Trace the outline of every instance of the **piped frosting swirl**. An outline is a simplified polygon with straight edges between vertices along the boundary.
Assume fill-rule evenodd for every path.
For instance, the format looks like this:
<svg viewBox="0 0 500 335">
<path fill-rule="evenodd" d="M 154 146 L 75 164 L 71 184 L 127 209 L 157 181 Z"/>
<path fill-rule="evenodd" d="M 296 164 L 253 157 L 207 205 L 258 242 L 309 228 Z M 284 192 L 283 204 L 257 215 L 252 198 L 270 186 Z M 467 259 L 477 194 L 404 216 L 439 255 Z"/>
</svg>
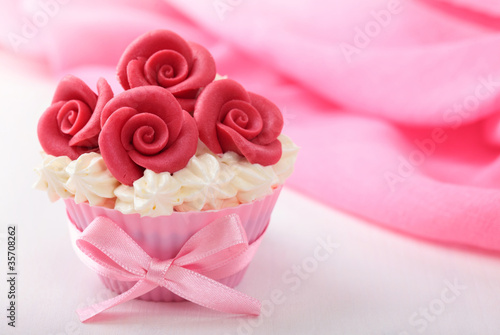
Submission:
<svg viewBox="0 0 500 335">
<path fill-rule="evenodd" d="M 138 179 L 129 187 L 115 179 L 105 165 L 101 155 L 97 153 L 87 153 L 72 161 L 66 156 L 56 157 L 44 154 L 42 165 L 37 170 L 39 177 L 36 188 L 47 191 L 50 199 L 54 202 L 60 198 L 73 197 L 77 203 L 81 202 L 114 208 L 125 214 L 138 213 L 142 216 L 154 216 L 169 215 L 175 211 L 194 211 L 220 209 L 254 201 L 267 195 L 284 182 L 292 172 L 298 148 L 288 137 L 281 135 L 277 139 L 283 144 L 283 155 L 276 165 L 266 166 L 250 163 L 244 158 L 233 152 L 227 152 L 221 155 L 217 155 L 210 151 L 203 143 L 199 142 L 196 154 L 191 158 L 186 167 L 172 174 L 167 172 L 159 173 L 146 169 L 142 177 Z"/>
</svg>

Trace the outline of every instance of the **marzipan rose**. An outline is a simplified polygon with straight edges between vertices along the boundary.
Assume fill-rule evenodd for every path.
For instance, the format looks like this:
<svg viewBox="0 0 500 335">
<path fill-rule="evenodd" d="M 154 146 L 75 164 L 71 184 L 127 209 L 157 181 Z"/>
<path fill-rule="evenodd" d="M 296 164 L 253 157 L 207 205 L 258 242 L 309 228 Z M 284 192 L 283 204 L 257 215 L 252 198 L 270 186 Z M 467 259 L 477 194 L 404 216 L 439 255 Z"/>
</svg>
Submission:
<svg viewBox="0 0 500 335">
<path fill-rule="evenodd" d="M 37 130 L 40 143 L 45 153 L 54 156 L 66 156 L 73 160 L 77 159 L 83 153 L 98 151 L 98 137 L 101 129 L 100 124 L 100 118 L 102 110 L 105 104 L 113 97 L 113 93 L 108 83 L 102 78 L 98 80 L 97 87 L 98 92 L 97 96 L 80 78 L 69 75 L 61 80 L 54 95 L 51 106 L 44 112 L 39 121 Z"/>
<path fill-rule="evenodd" d="M 195 105 L 194 116 L 198 127 L 200 140 L 214 153 L 219 154 L 230 151 L 235 152 L 247 158 L 251 164 L 272 165 L 278 162 L 282 153 L 281 143 L 277 138 L 280 134 L 283 127 L 283 117 L 277 106 L 267 99 L 259 95 L 247 91 L 238 83 L 229 79 L 213 81 L 200 94 Z"/>
<path fill-rule="evenodd" d="M 136 87 L 153 85 L 163 87 L 169 91 L 177 98 L 183 109 L 192 112 L 196 97 L 200 89 L 210 83 L 215 78 L 216 72 L 215 61 L 209 52 L 202 46 L 192 42 L 188 42 L 178 35 L 168 30 L 156 30 L 142 35 L 130 44 L 122 55 L 117 67 L 118 79 L 125 90 Z"/>
<path fill-rule="evenodd" d="M 191 157 L 195 154 L 198 141 L 198 131 L 194 119 L 185 111 L 181 107 L 173 95 L 163 88 L 156 86 L 144 86 L 128 90 L 118 95 L 107 104 L 102 112 L 101 121 L 102 130 L 99 139 L 101 154 L 109 170 L 114 177 L 123 184 L 131 186 L 134 181 L 142 177 L 146 168 L 157 173 L 166 172 L 173 173 L 185 167 Z"/>
</svg>

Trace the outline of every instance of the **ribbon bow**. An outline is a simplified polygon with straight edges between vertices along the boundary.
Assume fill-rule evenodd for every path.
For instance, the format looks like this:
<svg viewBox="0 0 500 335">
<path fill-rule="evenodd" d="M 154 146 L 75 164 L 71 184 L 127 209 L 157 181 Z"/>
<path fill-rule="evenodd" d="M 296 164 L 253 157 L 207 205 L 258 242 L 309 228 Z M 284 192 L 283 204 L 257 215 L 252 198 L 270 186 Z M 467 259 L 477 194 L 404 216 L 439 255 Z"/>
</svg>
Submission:
<svg viewBox="0 0 500 335">
<path fill-rule="evenodd" d="M 194 234 L 183 246 L 174 259 L 160 260 L 150 257 L 130 236 L 111 220 L 105 217 L 97 217 L 76 239 L 76 245 L 80 251 L 88 257 L 80 257 L 88 266 L 101 275 L 120 281 L 137 281 L 137 283 L 127 291 L 115 297 L 77 311 L 79 318 L 83 322 L 104 311 L 117 305 L 138 297 L 160 286 L 166 288 L 179 296 L 202 306 L 226 313 L 260 315 L 260 305 L 259 301 L 220 283 L 215 280 L 227 277 L 236 273 L 248 265 L 256 251 L 263 234 L 253 243 L 249 245 L 238 215 L 232 214 L 215 220 Z"/>
</svg>

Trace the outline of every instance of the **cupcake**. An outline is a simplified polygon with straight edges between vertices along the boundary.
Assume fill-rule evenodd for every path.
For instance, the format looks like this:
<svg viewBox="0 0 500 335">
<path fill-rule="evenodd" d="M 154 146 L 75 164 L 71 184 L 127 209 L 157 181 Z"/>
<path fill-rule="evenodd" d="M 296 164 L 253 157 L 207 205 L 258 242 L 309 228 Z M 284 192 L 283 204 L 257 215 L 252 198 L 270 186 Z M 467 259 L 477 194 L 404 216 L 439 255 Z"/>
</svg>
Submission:
<svg viewBox="0 0 500 335">
<path fill-rule="evenodd" d="M 239 283 L 265 232 L 282 185 L 292 172 L 298 149 L 290 139 L 282 134 L 283 118 L 277 106 L 264 97 L 248 91 L 236 81 L 218 76 L 213 58 L 205 48 L 195 43 L 186 41 L 172 31 L 156 30 L 139 37 L 124 52 L 117 66 L 118 80 L 125 91 L 114 94 L 105 79 L 98 79 L 96 92 L 75 76 L 64 77 L 56 89 L 52 103 L 39 119 L 38 136 L 43 149 L 41 166 L 36 169 L 39 176 L 36 188 L 47 191 L 51 202 L 64 198 L 75 248 L 82 261 L 97 273 L 106 287 L 118 293 L 117 297 L 79 311 L 80 319 L 85 321 L 106 309 L 134 298 L 156 301 L 172 301 L 189 300 L 212 309 L 233 313 L 259 314 L 259 302 L 233 289 Z"/>
</svg>

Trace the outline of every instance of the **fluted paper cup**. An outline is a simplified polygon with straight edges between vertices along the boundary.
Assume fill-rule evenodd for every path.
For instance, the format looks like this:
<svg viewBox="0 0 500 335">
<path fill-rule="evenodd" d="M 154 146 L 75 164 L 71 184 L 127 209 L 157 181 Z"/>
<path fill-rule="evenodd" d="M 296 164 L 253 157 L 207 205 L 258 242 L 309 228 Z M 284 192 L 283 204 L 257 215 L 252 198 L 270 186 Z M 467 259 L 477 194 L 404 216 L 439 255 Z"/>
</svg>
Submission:
<svg viewBox="0 0 500 335">
<path fill-rule="evenodd" d="M 140 216 L 139 214 L 124 214 L 116 210 L 97 206 L 91 206 L 86 203 L 76 204 L 73 199 L 65 199 L 68 216 L 81 232 L 97 217 L 103 216 L 112 220 L 130 236 L 134 239 L 139 246 L 152 257 L 162 260 L 167 260 L 175 257 L 185 242 L 199 230 L 218 218 L 231 214 L 237 214 L 240 218 L 242 225 L 245 230 L 249 244 L 253 243 L 265 230 L 270 220 L 271 214 L 280 192 L 281 186 L 271 194 L 260 200 L 230 208 L 217 210 L 194 212 L 175 212 L 171 215 L 155 217 Z M 185 300 L 161 286 L 139 297 L 140 299 L 155 301 L 180 301 Z M 137 282 L 131 281 L 123 282 L 100 276 L 105 286 L 115 292 L 122 293 L 131 288 Z M 233 275 L 219 280 L 218 281 L 230 287 L 234 287 L 241 281 L 246 270 L 246 268 Z"/>
</svg>

